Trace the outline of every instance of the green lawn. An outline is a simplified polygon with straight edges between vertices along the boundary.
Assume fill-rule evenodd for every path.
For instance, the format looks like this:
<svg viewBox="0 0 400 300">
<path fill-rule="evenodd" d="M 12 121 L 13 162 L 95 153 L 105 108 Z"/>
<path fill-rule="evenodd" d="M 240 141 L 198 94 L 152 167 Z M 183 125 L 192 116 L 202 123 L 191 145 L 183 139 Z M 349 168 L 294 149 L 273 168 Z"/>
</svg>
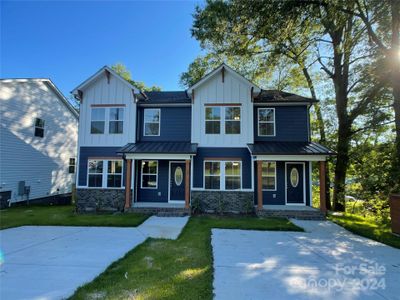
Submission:
<svg viewBox="0 0 400 300">
<path fill-rule="evenodd" d="M 111 226 L 124 227 L 137 226 L 147 219 L 148 215 L 138 214 L 75 214 L 73 206 L 22 206 L 18 207 L 14 207 L 0 211 L 0 228 L 2 229 L 26 225 L 52 225 L 75 226 Z"/>
<path fill-rule="evenodd" d="M 102 274 L 93 281 L 77 290 L 71 299 L 200 299 L 212 299 L 212 282 L 213 278 L 211 236 L 211 228 L 249 229 L 260 230 L 284 230 L 303 231 L 286 219 L 273 218 L 261 219 L 254 217 L 225 217 L 197 216 L 192 217 L 177 240 L 149 239 L 127 254 L 120 260 L 114 263 Z"/>
<path fill-rule="evenodd" d="M 331 215 L 327 218 L 340 225 L 350 231 L 356 234 L 375 240 L 393 247 L 400 248 L 400 237 L 394 236 L 391 232 L 390 225 L 377 224 L 376 220 L 372 217 L 363 217 L 352 214 L 347 213 L 341 216 L 337 215 Z"/>
</svg>

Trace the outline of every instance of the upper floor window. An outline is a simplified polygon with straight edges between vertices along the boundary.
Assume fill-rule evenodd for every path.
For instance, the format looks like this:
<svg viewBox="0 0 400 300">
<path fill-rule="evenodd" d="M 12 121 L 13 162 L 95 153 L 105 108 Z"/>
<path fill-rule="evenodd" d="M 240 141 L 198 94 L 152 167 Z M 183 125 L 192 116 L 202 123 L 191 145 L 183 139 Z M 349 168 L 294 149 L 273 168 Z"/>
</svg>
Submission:
<svg viewBox="0 0 400 300">
<path fill-rule="evenodd" d="M 44 136 L 44 131 L 45 121 L 43 119 L 37 118 L 35 120 L 35 128 L 34 135 L 35 137 L 39 137 L 43 138 Z"/>
<path fill-rule="evenodd" d="M 275 136 L 275 109 L 273 108 L 258 108 L 258 135 L 261 136 Z"/>
<path fill-rule="evenodd" d="M 276 190 L 276 162 L 263 161 L 262 164 L 262 189 L 265 190 Z"/>
<path fill-rule="evenodd" d="M 205 130 L 206 134 L 220 134 L 221 111 L 221 107 L 206 107 L 205 110 L 205 123 L 206 127 Z"/>
<path fill-rule="evenodd" d="M 160 134 L 160 120 L 161 114 L 160 109 L 144 109 L 144 136 L 159 136 Z"/>
<path fill-rule="evenodd" d="M 91 134 L 104 134 L 105 130 L 105 108 L 92 108 L 91 113 Z"/>
<path fill-rule="evenodd" d="M 122 134 L 123 132 L 124 109 L 122 108 L 110 108 L 109 111 L 109 133 L 112 134 Z"/>
<path fill-rule="evenodd" d="M 68 172 L 71 174 L 75 173 L 75 170 L 76 162 L 75 158 L 70 158 L 69 161 L 69 165 Z"/>
<path fill-rule="evenodd" d="M 204 185 L 205 189 L 222 190 L 234 190 L 241 189 L 241 161 L 204 161 Z"/>
<path fill-rule="evenodd" d="M 118 159 L 113 160 L 88 160 L 88 187 L 98 187 L 117 188 L 121 188 L 123 185 L 122 175 L 123 171 L 123 161 Z"/>
<path fill-rule="evenodd" d="M 240 130 L 241 124 L 240 119 L 241 121 L 241 111 L 240 107 L 225 107 L 225 133 L 228 134 L 240 134 Z"/>
</svg>

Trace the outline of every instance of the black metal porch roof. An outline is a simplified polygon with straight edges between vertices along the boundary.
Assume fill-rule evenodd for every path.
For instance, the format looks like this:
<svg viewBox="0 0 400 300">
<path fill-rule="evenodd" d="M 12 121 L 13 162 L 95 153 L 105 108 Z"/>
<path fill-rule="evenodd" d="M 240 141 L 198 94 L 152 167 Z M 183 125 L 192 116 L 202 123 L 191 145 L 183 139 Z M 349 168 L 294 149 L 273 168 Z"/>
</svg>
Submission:
<svg viewBox="0 0 400 300">
<path fill-rule="evenodd" d="M 197 154 L 197 145 L 189 142 L 139 142 L 137 143 L 129 143 L 117 151 L 119 153 L 160 153 L 167 154 L 165 153 L 174 154 Z"/>
<path fill-rule="evenodd" d="M 249 149 L 252 155 L 335 155 L 335 152 L 326 147 L 314 142 L 257 142 L 253 144 L 248 144 Z"/>
</svg>

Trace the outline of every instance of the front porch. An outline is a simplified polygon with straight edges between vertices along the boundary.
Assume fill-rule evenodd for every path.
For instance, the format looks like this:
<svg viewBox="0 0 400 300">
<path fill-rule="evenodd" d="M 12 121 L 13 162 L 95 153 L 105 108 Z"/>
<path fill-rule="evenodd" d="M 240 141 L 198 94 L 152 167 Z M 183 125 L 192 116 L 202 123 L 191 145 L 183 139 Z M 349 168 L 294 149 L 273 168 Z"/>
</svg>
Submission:
<svg viewBox="0 0 400 300">
<path fill-rule="evenodd" d="M 263 217 L 280 217 L 297 219 L 306 220 L 321 220 L 325 219 L 325 213 L 318 209 L 308 206 L 301 206 L 279 205 L 263 205 L 261 209 L 256 210 L 258 216 Z"/>
<path fill-rule="evenodd" d="M 190 208 L 186 207 L 185 203 L 176 203 L 154 202 L 134 202 L 131 207 L 124 210 L 128 212 L 137 213 L 150 214 L 160 216 L 185 216 L 190 215 Z"/>
</svg>

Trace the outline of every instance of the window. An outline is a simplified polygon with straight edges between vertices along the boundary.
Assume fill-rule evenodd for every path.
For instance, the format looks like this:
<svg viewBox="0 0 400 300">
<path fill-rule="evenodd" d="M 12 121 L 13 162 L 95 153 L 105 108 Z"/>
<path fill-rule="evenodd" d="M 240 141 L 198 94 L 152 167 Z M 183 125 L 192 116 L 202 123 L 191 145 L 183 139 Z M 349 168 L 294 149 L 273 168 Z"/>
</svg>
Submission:
<svg viewBox="0 0 400 300">
<path fill-rule="evenodd" d="M 259 108 L 258 111 L 258 135 L 261 136 L 275 136 L 275 109 L 273 108 Z"/>
<path fill-rule="evenodd" d="M 145 109 L 144 112 L 144 136 L 159 136 L 160 134 L 160 109 Z"/>
<path fill-rule="evenodd" d="M 204 185 L 205 189 L 224 190 L 234 190 L 241 189 L 241 161 L 204 161 Z"/>
<path fill-rule="evenodd" d="M 34 135 L 35 137 L 39 137 L 43 138 L 44 136 L 44 131 L 45 121 L 43 119 L 37 118 L 35 120 L 35 128 Z"/>
<path fill-rule="evenodd" d="M 75 169 L 76 163 L 75 158 L 70 158 L 69 161 L 69 165 L 68 172 L 71 174 L 75 173 Z"/>
<path fill-rule="evenodd" d="M 241 163 L 237 161 L 233 161 L 235 162 L 225 162 L 225 189 L 227 190 L 231 190 L 240 189 L 241 187 Z"/>
<path fill-rule="evenodd" d="M 263 190 L 276 190 L 276 162 L 271 162 L 263 161 L 262 164 L 262 186 Z"/>
<path fill-rule="evenodd" d="M 182 184 L 183 180 L 183 171 L 181 167 L 179 165 L 175 170 L 174 178 L 176 186 L 180 186 Z"/>
<path fill-rule="evenodd" d="M 220 134 L 221 111 L 220 107 L 206 107 L 205 110 L 205 133 L 208 134 Z"/>
<path fill-rule="evenodd" d="M 105 108 L 92 108 L 91 113 L 91 134 L 104 134 L 105 130 Z"/>
<path fill-rule="evenodd" d="M 241 117 L 241 111 L 240 107 L 225 107 L 225 133 L 228 134 L 240 134 L 241 128 L 241 121 L 240 123 Z"/>
<path fill-rule="evenodd" d="M 122 169 L 123 171 L 122 164 L 122 160 L 109 160 L 108 162 L 107 175 L 107 187 L 116 187 L 120 188 L 122 185 Z"/>
<path fill-rule="evenodd" d="M 88 186 L 91 187 L 102 187 L 103 177 L 103 161 L 101 160 L 89 160 L 88 163 Z"/>
<path fill-rule="evenodd" d="M 205 179 L 205 189 L 220 189 L 220 178 L 221 174 L 220 169 L 220 162 L 214 162 L 206 161 L 205 164 L 205 169 L 204 173 Z"/>
<path fill-rule="evenodd" d="M 141 172 L 141 188 L 153 189 L 157 189 L 158 171 L 158 161 L 142 161 Z"/>
<path fill-rule="evenodd" d="M 299 180 L 299 173 L 297 169 L 297 168 L 294 167 L 291 171 L 290 174 L 290 181 L 293 188 L 294 186 L 294 188 L 298 186 Z"/>
<path fill-rule="evenodd" d="M 122 134 L 123 132 L 124 109 L 122 108 L 110 108 L 109 111 L 109 133 L 112 134 Z"/>
</svg>

